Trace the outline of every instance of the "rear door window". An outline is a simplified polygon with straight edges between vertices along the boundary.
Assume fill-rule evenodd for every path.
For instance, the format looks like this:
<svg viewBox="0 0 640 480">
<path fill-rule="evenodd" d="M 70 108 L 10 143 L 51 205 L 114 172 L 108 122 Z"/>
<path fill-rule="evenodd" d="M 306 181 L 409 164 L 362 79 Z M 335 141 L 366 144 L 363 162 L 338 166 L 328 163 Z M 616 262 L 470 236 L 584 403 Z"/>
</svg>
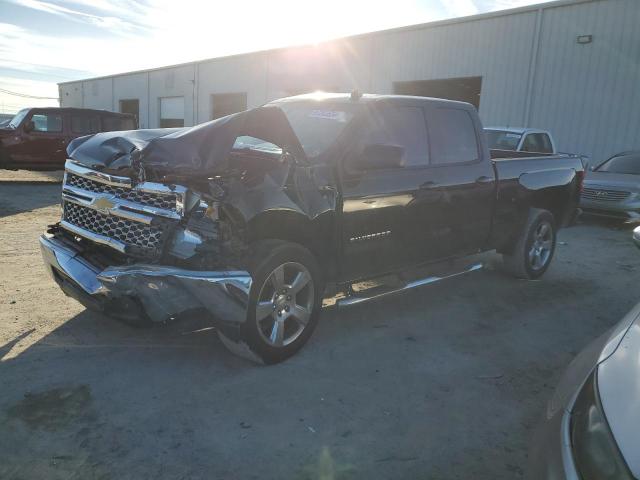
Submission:
<svg viewBox="0 0 640 480">
<path fill-rule="evenodd" d="M 62 115 L 57 113 L 36 113 L 32 115 L 31 120 L 33 123 L 34 127 L 33 131 L 37 132 L 50 133 L 58 133 L 62 132 L 63 124 Z"/>
<path fill-rule="evenodd" d="M 491 130 L 487 130 L 486 133 L 489 146 L 490 149 L 507 150 L 516 150 L 522 136 L 516 133 L 505 131 Z"/>
<path fill-rule="evenodd" d="M 112 131 L 135 130 L 135 125 L 134 121 L 132 118 L 112 116 L 104 116 L 102 119 L 102 131 Z"/>
<path fill-rule="evenodd" d="M 368 114 L 369 127 L 365 142 L 367 144 L 378 144 L 399 146 L 404 148 L 403 167 L 427 166 L 429 162 L 429 153 L 426 128 L 423 110 L 418 107 L 382 107 L 371 109 Z"/>
<path fill-rule="evenodd" d="M 479 153 L 475 129 L 472 119 L 467 111 L 453 108 L 435 108 L 429 110 L 428 123 L 429 137 L 431 141 L 431 163 L 435 165 L 472 162 L 478 160 Z"/>
<path fill-rule="evenodd" d="M 84 134 L 84 135 L 96 133 L 100 131 L 100 118 L 98 115 L 82 114 L 71 114 L 71 129 L 72 133 L 79 134 Z"/>
</svg>

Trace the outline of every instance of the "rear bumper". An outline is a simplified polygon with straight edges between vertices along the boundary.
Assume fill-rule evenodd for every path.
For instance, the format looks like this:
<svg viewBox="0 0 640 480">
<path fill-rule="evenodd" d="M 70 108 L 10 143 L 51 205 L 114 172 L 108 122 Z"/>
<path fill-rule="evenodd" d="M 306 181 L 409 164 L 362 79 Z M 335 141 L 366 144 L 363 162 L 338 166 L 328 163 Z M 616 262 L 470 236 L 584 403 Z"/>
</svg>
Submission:
<svg viewBox="0 0 640 480">
<path fill-rule="evenodd" d="M 160 265 L 133 265 L 108 267 L 102 270 L 91 263 L 69 244 L 50 234 L 40 236 L 41 250 L 46 268 L 64 292 L 89 308 L 98 309 L 109 315 L 124 318 L 143 315 L 155 322 L 165 322 L 187 311 L 204 308 L 219 324 L 236 327 L 245 322 L 252 279 L 248 273 L 243 271 L 195 271 Z"/>
</svg>

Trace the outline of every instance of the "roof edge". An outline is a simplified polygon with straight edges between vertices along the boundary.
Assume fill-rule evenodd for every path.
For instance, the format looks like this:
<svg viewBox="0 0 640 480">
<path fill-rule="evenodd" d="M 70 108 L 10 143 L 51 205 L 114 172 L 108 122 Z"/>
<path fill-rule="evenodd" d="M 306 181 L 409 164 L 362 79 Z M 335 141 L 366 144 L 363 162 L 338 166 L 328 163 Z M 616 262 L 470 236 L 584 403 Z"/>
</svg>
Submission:
<svg viewBox="0 0 640 480">
<path fill-rule="evenodd" d="M 396 27 L 329 39 L 319 42 L 318 45 L 340 41 L 360 39 L 376 35 L 390 34 L 408 31 L 425 29 L 461 23 L 465 23 L 474 21 L 554 8 L 585 3 L 590 3 L 603 0 L 553 0 L 546 2 L 465 16 L 440 20 L 418 24 Z M 289 49 L 315 46 L 313 44 L 293 44 L 291 45 L 262 50 L 258 50 L 214 57 L 158 67 L 137 70 L 56 83 L 58 86 L 113 78 L 131 75 L 147 73 L 168 69 L 192 66 L 213 61 L 255 55 L 266 55 L 284 51 Z"/>
</svg>

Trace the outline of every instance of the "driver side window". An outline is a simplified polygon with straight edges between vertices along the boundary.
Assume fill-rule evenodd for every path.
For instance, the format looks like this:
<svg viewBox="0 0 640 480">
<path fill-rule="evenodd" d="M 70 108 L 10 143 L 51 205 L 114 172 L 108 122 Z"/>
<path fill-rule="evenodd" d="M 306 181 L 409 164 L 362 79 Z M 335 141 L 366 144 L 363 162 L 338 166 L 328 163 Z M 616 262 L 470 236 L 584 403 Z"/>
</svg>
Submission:
<svg viewBox="0 0 640 480">
<path fill-rule="evenodd" d="M 52 133 L 57 133 L 62 132 L 62 117 L 60 114 L 50 113 L 36 113 L 32 115 L 30 120 L 33 124 L 33 132 Z"/>
</svg>

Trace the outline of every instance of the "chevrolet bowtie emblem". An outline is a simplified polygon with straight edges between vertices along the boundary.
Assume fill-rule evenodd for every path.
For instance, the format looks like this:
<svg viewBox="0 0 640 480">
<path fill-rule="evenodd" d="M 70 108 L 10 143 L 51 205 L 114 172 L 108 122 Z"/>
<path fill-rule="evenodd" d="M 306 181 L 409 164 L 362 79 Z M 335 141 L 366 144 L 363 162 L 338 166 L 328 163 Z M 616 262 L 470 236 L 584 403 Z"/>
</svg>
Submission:
<svg viewBox="0 0 640 480">
<path fill-rule="evenodd" d="M 114 205 L 113 201 L 106 197 L 99 197 L 95 199 L 94 199 L 92 203 L 92 204 L 95 208 L 103 213 L 108 213 L 114 206 Z"/>
</svg>

